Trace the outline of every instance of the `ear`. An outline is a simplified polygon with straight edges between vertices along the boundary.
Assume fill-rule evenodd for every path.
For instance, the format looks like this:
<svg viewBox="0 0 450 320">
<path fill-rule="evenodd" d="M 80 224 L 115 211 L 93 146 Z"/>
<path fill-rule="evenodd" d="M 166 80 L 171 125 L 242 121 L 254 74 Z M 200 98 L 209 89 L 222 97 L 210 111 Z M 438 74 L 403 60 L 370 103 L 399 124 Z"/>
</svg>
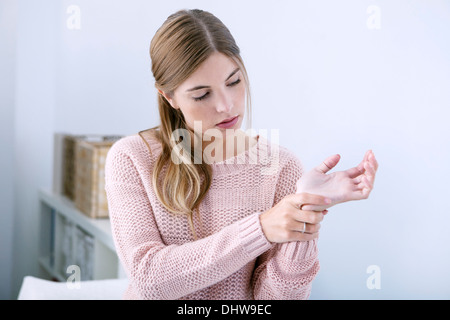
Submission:
<svg viewBox="0 0 450 320">
<path fill-rule="evenodd" d="M 179 108 L 174 107 L 174 102 L 170 95 L 166 93 L 159 89 L 158 90 L 159 94 L 161 94 L 169 103 L 173 108 L 177 109 Z"/>
</svg>

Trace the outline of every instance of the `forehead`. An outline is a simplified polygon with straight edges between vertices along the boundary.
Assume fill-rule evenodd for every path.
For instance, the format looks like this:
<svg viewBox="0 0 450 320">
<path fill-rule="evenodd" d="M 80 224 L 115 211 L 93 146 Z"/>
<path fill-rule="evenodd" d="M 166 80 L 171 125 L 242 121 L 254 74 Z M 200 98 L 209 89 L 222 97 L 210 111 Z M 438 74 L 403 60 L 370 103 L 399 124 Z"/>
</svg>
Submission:
<svg viewBox="0 0 450 320">
<path fill-rule="evenodd" d="M 222 84 L 228 77 L 238 66 L 234 60 L 223 54 L 218 52 L 214 52 L 203 62 L 193 74 L 180 85 L 179 89 L 183 90 L 193 86 L 200 85 L 211 86 L 215 84 Z"/>
</svg>

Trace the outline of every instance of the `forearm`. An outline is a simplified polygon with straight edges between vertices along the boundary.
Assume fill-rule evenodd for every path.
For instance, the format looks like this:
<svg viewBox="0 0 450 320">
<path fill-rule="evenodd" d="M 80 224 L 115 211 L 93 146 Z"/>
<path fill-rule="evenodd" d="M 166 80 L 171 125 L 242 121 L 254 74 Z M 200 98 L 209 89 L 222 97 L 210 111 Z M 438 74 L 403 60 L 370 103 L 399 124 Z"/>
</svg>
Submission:
<svg viewBox="0 0 450 320">
<path fill-rule="evenodd" d="M 178 299 L 194 292 L 212 285 L 226 278 L 269 249 L 271 245 L 264 237 L 258 225 L 258 219 L 256 215 L 252 215 L 224 228 L 215 234 L 205 238 L 181 245 L 164 246 L 161 242 L 142 243 L 139 247 L 122 249 L 122 254 L 126 256 L 127 265 L 126 267 L 135 286 L 143 299 Z"/>
<path fill-rule="evenodd" d="M 291 300 L 308 299 L 311 291 L 311 286 L 312 282 L 319 270 L 319 266 L 317 244 L 317 239 L 305 242 L 294 242 L 278 244 L 272 249 L 265 253 L 261 258 L 262 264 L 255 270 L 253 284 L 255 299 L 286 299 Z"/>
</svg>

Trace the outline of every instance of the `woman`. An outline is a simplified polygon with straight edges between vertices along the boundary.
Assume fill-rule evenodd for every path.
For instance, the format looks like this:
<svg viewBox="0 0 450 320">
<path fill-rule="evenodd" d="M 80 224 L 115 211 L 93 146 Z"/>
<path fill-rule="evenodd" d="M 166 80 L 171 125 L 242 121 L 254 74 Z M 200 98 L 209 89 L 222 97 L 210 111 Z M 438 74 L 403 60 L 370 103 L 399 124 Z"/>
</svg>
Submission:
<svg viewBox="0 0 450 320">
<path fill-rule="evenodd" d="M 377 162 L 370 151 L 358 167 L 342 172 L 326 174 L 339 160 L 338 155 L 330 157 L 320 166 L 302 177 L 302 166 L 296 156 L 285 148 L 270 143 L 264 137 L 248 135 L 240 129 L 245 113 L 250 116 L 249 82 L 239 49 L 228 29 L 212 14 L 199 10 L 182 10 L 168 17 L 151 41 L 150 52 L 155 85 L 158 90 L 159 126 L 122 139 L 114 144 L 108 155 L 105 169 L 106 189 L 114 238 L 118 254 L 127 272 L 130 284 L 125 294 L 125 299 L 305 299 L 309 297 L 312 282 L 319 269 L 317 240 L 320 224 L 329 207 L 340 202 L 367 198 L 372 188 Z M 269 166 L 277 170 L 265 170 Z"/>
</svg>

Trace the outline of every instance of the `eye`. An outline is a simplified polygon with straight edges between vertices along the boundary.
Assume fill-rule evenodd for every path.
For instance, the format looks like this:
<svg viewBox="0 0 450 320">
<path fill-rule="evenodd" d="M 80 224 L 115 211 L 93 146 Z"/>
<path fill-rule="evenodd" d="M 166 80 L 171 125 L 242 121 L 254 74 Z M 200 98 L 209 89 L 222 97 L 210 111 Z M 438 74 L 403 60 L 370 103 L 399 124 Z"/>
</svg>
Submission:
<svg viewBox="0 0 450 320">
<path fill-rule="evenodd" d="M 240 83 L 241 81 L 241 80 L 239 77 L 237 80 L 233 82 L 228 85 L 228 86 L 232 87 L 230 86 L 234 86 Z"/>
<path fill-rule="evenodd" d="M 206 92 L 203 96 L 199 97 L 194 97 L 193 99 L 196 101 L 200 101 L 206 98 L 209 94 L 209 92 Z"/>
</svg>

